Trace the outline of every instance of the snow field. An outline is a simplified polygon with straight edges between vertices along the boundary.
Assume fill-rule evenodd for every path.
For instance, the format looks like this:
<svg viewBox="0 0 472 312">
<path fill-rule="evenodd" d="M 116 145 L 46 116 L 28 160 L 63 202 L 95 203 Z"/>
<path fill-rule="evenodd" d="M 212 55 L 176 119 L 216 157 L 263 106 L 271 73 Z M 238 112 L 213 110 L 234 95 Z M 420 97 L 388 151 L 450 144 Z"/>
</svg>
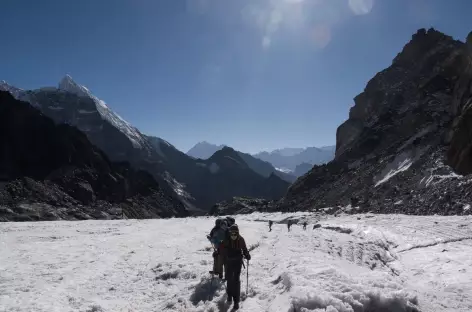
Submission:
<svg viewBox="0 0 472 312">
<path fill-rule="evenodd" d="M 399 215 L 365 215 L 328 218 L 306 213 L 276 214 L 255 213 L 251 215 L 235 216 L 241 232 L 251 250 L 252 259 L 249 266 L 249 290 L 246 295 L 246 269 L 241 273 L 242 311 L 298 312 L 317 311 L 389 312 L 412 311 L 472 311 L 472 217 L 415 217 Z M 211 247 L 205 237 L 213 226 L 215 218 L 201 218 L 180 219 L 62 222 L 0 223 L 0 311 L 79 311 L 84 312 L 127 311 L 174 311 L 207 312 L 229 311 L 231 307 L 226 305 L 225 285 L 216 279 L 212 280 L 208 272 L 212 267 Z M 309 220 L 306 232 L 300 225 L 293 225 L 291 233 L 287 231 L 286 222 L 288 218 L 296 221 Z M 272 232 L 268 232 L 268 219 L 275 220 Z M 322 226 L 313 230 L 316 221 Z"/>
</svg>

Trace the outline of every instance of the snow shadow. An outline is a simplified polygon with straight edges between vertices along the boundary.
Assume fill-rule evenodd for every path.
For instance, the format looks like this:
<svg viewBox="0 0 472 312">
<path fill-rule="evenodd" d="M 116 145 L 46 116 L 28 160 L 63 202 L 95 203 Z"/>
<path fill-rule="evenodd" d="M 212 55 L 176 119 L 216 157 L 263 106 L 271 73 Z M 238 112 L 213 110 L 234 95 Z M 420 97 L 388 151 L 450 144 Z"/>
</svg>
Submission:
<svg viewBox="0 0 472 312">
<path fill-rule="evenodd" d="M 271 282 L 274 285 L 282 285 L 282 288 L 286 291 L 290 291 L 293 285 L 292 281 L 288 273 L 285 272 L 280 275 L 279 275 L 277 279 Z"/>
<path fill-rule="evenodd" d="M 174 279 L 178 277 L 179 275 L 179 271 L 175 270 L 176 271 L 166 272 L 155 277 L 157 278 L 154 279 L 159 280 L 165 280 Z"/>
<path fill-rule="evenodd" d="M 105 311 L 101 308 L 102 307 L 98 305 L 94 305 L 92 306 L 85 311 L 86 312 L 101 312 Z"/>
<path fill-rule="evenodd" d="M 221 312 L 225 312 L 229 311 L 231 306 L 226 300 L 227 300 L 227 296 L 225 295 L 226 296 L 221 296 L 218 300 L 216 304 L 218 310 L 216 311 Z"/>
<path fill-rule="evenodd" d="M 322 228 L 334 231 L 345 234 L 350 234 L 354 231 L 352 229 L 339 227 L 337 226 L 326 226 Z"/>
<path fill-rule="evenodd" d="M 329 296 L 312 295 L 304 298 L 297 298 L 292 301 L 292 306 L 288 312 L 300 312 L 316 310 L 318 309 L 329 312 L 346 312 L 350 311 L 357 312 L 421 312 L 417 307 L 417 297 L 409 298 L 403 294 L 399 293 L 387 296 L 378 292 L 361 293 L 355 292 L 352 293 L 334 293 Z"/>
<path fill-rule="evenodd" d="M 155 280 L 157 281 L 162 280 L 166 281 L 167 280 L 180 278 L 178 279 L 195 279 L 197 278 L 197 274 L 193 272 L 191 272 L 180 270 L 175 270 L 171 271 L 165 272 L 157 276 L 156 276 Z"/>
<path fill-rule="evenodd" d="M 195 287 L 193 292 L 190 297 L 190 301 L 191 301 L 193 305 L 197 305 L 201 301 L 209 301 L 213 300 L 216 292 L 222 288 L 223 282 L 217 278 L 203 278 Z"/>
</svg>

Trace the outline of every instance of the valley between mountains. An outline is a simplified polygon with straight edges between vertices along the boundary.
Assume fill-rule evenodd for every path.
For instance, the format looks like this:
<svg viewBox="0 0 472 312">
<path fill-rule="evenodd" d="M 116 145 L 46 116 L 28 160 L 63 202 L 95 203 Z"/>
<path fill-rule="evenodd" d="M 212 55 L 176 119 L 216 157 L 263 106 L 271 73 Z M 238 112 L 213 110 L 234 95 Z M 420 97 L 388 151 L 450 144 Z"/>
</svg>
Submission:
<svg viewBox="0 0 472 312">
<path fill-rule="evenodd" d="M 347 120 L 337 128 L 336 147 L 283 148 L 275 151 L 247 154 L 227 146 L 201 142 L 185 154 L 163 138 L 144 134 L 112 110 L 112 103 L 108 104 L 67 75 L 54 87 L 25 90 L 0 82 L 0 109 L 2 113 L 0 213 L 0 221 L 68 220 L 182 217 L 192 215 L 249 213 L 256 211 L 314 211 L 328 207 L 331 213 L 389 213 L 457 215 L 471 214 L 472 177 L 472 35 L 464 43 L 434 29 L 419 29 L 388 67 L 375 75 L 355 99 Z"/>
</svg>

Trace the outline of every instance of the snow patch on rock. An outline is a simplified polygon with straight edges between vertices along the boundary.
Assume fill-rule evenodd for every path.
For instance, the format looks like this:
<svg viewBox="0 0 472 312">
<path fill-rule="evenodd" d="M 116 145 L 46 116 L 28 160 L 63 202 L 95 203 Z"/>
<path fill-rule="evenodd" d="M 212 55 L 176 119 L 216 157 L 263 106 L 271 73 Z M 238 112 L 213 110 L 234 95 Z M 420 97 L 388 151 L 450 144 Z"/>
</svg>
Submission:
<svg viewBox="0 0 472 312">
<path fill-rule="evenodd" d="M 219 170 L 220 169 L 218 164 L 217 164 L 213 162 L 213 163 L 210 164 L 209 169 L 212 174 L 216 174 Z"/>
<path fill-rule="evenodd" d="M 408 170 L 413 163 L 412 159 L 409 157 L 404 153 L 399 155 L 391 162 L 393 163 L 388 164 L 381 174 L 382 177 L 378 179 L 376 183 L 375 182 L 375 187 L 376 187 L 386 182 L 394 176 L 401 172 Z"/>
</svg>

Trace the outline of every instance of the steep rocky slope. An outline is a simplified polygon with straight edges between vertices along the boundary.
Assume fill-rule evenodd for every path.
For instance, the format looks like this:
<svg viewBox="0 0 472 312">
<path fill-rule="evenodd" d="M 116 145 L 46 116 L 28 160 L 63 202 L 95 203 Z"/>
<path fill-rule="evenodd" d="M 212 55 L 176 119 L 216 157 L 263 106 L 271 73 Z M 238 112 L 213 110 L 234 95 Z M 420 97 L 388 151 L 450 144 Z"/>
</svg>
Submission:
<svg viewBox="0 0 472 312">
<path fill-rule="evenodd" d="M 399 212 L 414 214 L 470 214 L 472 201 L 472 178 L 468 174 L 472 173 L 471 145 L 472 141 L 471 79 L 472 75 L 472 39 L 469 34 L 467 45 L 433 29 L 420 29 L 392 62 L 391 66 L 377 74 L 367 85 L 364 91 L 354 99 L 355 104 L 350 110 L 349 119 L 337 129 L 336 158 L 326 165 L 316 166 L 292 185 L 284 198 L 278 204 L 280 210 L 306 210 L 323 207 L 352 205 L 354 211 Z"/>
<path fill-rule="evenodd" d="M 271 200 L 260 199 L 256 198 L 244 197 L 233 197 L 232 199 L 223 201 L 216 204 L 210 209 L 209 214 L 217 216 L 218 215 L 228 215 L 245 214 L 249 214 L 255 212 L 269 212 L 274 211 L 275 207 L 275 202 Z"/>
<path fill-rule="evenodd" d="M 130 217 L 135 218 L 150 218 L 188 215 L 183 205 L 178 201 L 164 194 L 158 184 L 148 172 L 132 170 L 126 163 L 111 163 L 103 152 L 90 143 L 86 136 L 75 128 L 65 124 L 57 125 L 49 118 L 43 115 L 29 104 L 15 100 L 9 93 L 0 91 L 0 187 L 0 221 L 17 220 L 46 220 L 69 219 L 112 218 Z"/>
<path fill-rule="evenodd" d="M 313 167 L 313 165 L 308 163 L 304 163 L 297 165 L 294 171 L 294 174 L 298 177 L 302 176 L 312 169 Z"/>
</svg>

